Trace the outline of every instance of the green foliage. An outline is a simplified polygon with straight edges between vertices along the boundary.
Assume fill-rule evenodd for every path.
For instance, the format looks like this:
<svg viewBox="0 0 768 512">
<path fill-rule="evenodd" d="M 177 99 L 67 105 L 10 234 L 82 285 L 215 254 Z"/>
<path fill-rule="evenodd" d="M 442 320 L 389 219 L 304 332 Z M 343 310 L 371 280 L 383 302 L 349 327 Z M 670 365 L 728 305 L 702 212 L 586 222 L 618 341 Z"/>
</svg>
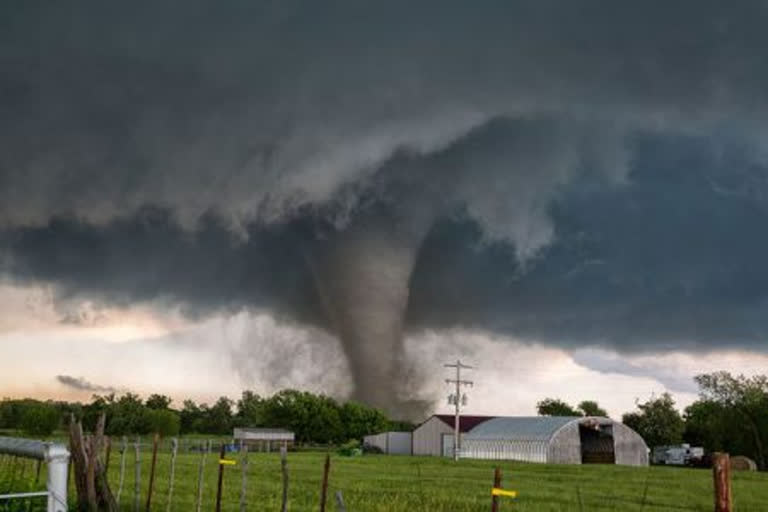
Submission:
<svg viewBox="0 0 768 512">
<path fill-rule="evenodd" d="M 682 442 L 685 425 L 683 419 L 674 406 L 674 401 L 669 393 L 664 393 L 658 398 L 653 398 L 646 402 L 638 404 L 638 411 L 623 415 L 622 422 L 640 434 L 651 448 L 662 445 L 675 444 Z"/>
<path fill-rule="evenodd" d="M 357 402 L 349 401 L 344 404 L 340 410 L 340 418 L 345 430 L 344 435 L 349 439 L 361 439 L 366 435 L 386 431 L 389 426 L 389 422 L 385 414 L 380 410 L 366 406 Z"/>
<path fill-rule="evenodd" d="M 177 412 L 166 409 L 162 410 L 158 409 L 151 409 L 147 408 L 144 412 L 144 419 L 143 424 L 144 432 L 139 433 L 158 433 L 162 436 L 166 437 L 179 435 L 180 429 L 180 418 Z"/>
<path fill-rule="evenodd" d="M 768 462 L 768 376 L 760 375 L 752 377 L 734 376 L 727 372 L 714 372 L 716 373 L 698 375 L 695 379 L 700 388 L 703 401 L 711 404 L 705 409 L 703 404 L 691 411 L 691 419 L 697 420 L 696 428 L 702 436 L 701 430 L 706 426 L 711 427 L 705 431 L 714 444 L 719 444 L 724 447 L 728 446 L 732 451 L 752 457 L 760 469 L 766 469 Z"/>
<path fill-rule="evenodd" d="M 362 449 L 358 440 L 350 440 L 338 447 L 337 454 L 339 455 L 348 457 L 353 456 L 359 456 L 363 453 Z"/>
<path fill-rule="evenodd" d="M 204 405 L 202 409 L 204 413 L 203 422 L 203 431 L 206 433 L 223 435 L 232 433 L 233 427 L 233 414 L 232 410 L 234 403 L 231 399 L 221 396 L 212 407 L 208 408 Z"/>
<path fill-rule="evenodd" d="M 251 391 L 247 390 L 242 392 L 241 398 L 237 403 L 237 414 L 235 420 L 236 426 L 247 427 L 263 426 L 265 418 L 264 405 L 265 401 L 261 396 Z"/>
<path fill-rule="evenodd" d="M 183 402 L 183 406 L 180 412 L 180 430 L 182 434 L 197 433 L 203 433 L 204 420 L 202 409 L 192 400 L 188 399 Z"/>
<path fill-rule="evenodd" d="M 596 401 L 586 400 L 579 403 L 578 410 L 585 416 L 590 416 L 607 417 L 608 415 L 606 410 L 600 407 Z"/>
<path fill-rule="evenodd" d="M 582 414 L 565 402 L 559 399 L 545 398 L 545 399 L 537 403 L 537 411 L 540 416 L 581 416 Z"/>
<path fill-rule="evenodd" d="M 23 406 L 20 415 L 20 426 L 23 432 L 27 435 L 37 437 L 41 436 L 44 437 L 50 436 L 59 425 L 61 417 L 59 411 L 53 404 L 29 400 Z"/>
<path fill-rule="evenodd" d="M 410 421 L 402 420 L 390 420 L 386 429 L 388 431 L 408 432 L 412 432 L 416 428 L 416 424 Z"/>
<path fill-rule="evenodd" d="M 150 409 L 159 410 L 169 409 L 172 399 L 166 395 L 158 394 L 152 394 L 146 399 L 145 406 Z"/>
</svg>

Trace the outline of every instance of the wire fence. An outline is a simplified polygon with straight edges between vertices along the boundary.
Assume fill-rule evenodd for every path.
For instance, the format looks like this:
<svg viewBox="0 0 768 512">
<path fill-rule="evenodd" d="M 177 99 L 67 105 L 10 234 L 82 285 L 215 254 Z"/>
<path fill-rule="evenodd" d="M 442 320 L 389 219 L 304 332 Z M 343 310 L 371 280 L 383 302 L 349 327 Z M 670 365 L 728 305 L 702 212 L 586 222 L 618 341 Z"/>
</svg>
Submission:
<svg viewBox="0 0 768 512">
<path fill-rule="evenodd" d="M 38 460 L 14 455 L 0 454 L 0 495 L 4 495 L 5 499 L 0 499 L 0 512 L 28 512 L 45 511 L 47 507 L 48 495 L 45 482 L 45 462 Z"/>
</svg>

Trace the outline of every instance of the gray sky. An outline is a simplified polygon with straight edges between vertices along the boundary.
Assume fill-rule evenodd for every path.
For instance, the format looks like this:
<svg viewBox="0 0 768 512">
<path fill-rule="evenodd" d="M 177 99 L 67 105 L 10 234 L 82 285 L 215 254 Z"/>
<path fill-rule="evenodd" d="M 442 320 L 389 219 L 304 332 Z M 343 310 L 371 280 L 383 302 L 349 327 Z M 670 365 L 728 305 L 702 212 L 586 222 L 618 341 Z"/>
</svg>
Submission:
<svg viewBox="0 0 768 512">
<path fill-rule="evenodd" d="M 207 396 L 253 386 L 264 390 L 293 385 L 375 398 L 366 374 L 397 375 L 401 399 L 440 397 L 439 359 L 461 356 L 490 368 L 489 389 L 530 387 L 546 394 L 599 399 L 616 412 L 632 408 L 635 398 L 670 389 L 692 399 L 691 376 L 715 360 L 731 371 L 760 372 L 766 354 L 767 243 L 761 231 L 768 220 L 766 2 L 586 2 L 426 2 L 336 3 L 321 6 L 311 2 L 134 2 L 120 6 L 10 2 L 0 5 L 0 294 L 0 350 L 26 360 L 56 353 L 33 377 L 0 380 L 8 394 L 73 394 L 111 387 Z M 529 413 L 538 397 L 487 392 L 481 406 Z M 114 359 L 143 369 L 118 378 Z M 290 363 L 286 345 L 305 355 Z M 519 374 L 519 359 L 538 372 Z"/>
</svg>

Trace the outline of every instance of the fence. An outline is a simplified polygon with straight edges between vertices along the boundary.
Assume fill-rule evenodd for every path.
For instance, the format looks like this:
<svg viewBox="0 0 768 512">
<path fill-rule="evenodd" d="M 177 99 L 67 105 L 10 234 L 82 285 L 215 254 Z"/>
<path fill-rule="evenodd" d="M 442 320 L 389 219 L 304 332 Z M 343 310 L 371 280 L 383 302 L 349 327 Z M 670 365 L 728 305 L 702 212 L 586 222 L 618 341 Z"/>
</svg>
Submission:
<svg viewBox="0 0 768 512">
<path fill-rule="evenodd" d="M 43 497 L 47 498 L 46 512 L 67 512 L 67 495 L 69 452 L 63 444 L 45 442 L 18 438 L 0 437 L 0 454 L 8 457 L 12 457 L 15 462 L 18 458 L 38 460 L 37 471 L 38 478 L 43 461 L 47 467 L 46 491 L 16 492 L 0 494 L 0 502 L 9 500 L 28 499 Z M 15 471 L 12 471 L 9 486 L 14 486 Z"/>
</svg>

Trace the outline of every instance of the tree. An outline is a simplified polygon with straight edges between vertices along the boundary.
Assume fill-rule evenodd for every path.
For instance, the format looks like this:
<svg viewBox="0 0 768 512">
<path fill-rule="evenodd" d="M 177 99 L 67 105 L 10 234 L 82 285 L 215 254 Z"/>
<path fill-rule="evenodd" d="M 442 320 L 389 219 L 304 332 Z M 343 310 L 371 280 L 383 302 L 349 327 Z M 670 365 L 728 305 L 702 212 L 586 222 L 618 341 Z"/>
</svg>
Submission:
<svg viewBox="0 0 768 512">
<path fill-rule="evenodd" d="M 608 417 L 607 411 L 601 408 L 596 401 L 586 400 L 579 403 L 578 410 L 585 416 L 589 416 Z"/>
<path fill-rule="evenodd" d="M 233 416 L 232 409 L 234 402 L 229 398 L 222 396 L 217 401 L 211 408 L 203 407 L 201 409 L 204 414 L 203 424 L 205 433 L 223 435 L 232 433 L 233 425 Z"/>
<path fill-rule="evenodd" d="M 145 406 L 150 409 L 158 410 L 162 410 L 169 409 L 172 399 L 166 395 L 158 394 L 152 394 L 146 399 Z"/>
<path fill-rule="evenodd" d="M 287 428 L 295 432 L 297 442 L 308 442 L 325 443 L 343 441 L 345 436 L 338 404 L 332 398 L 322 395 L 315 395 L 311 393 L 288 389 L 280 391 L 265 401 L 264 407 L 265 417 L 265 422 L 271 426 Z"/>
<path fill-rule="evenodd" d="M 183 406 L 180 412 L 180 431 L 182 434 L 195 433 L 203 433 L 203 413 L 200 407 L 191 399 L 188 399 L 183 401 Z"/>
<path fill-rule="evenodd" d="M 242 392 L 241 398 L 237 403 L 237 407 L 236 422 L 238 426 L 247 427 L 256 427 L 267 426 L 264 422 L 264 399 L 254 392 L 246 390 Z"/>
<path fill-rule="evenodd" d="M 668 393 L 664 393 L 658 398 L 652 398 L 646 402 L 638 404 L 638 411 L 622 415 L 622 422 L 639 433 L 649 447 L 681 443 L 685 426 L 681 414 L 675 409 L 673 397 Z"/>
<path fill-rule="evenodd" d="M 537 403 L 537 411 L 540 416 L 581 416 L 582 414 L 578 411 L 574 409 L 567 403 L 559 399 L 545 398 L 545 399 Z"/>
<path fill-rule="evenodd" d="M 379 410 L 354 401 L 349 401 L 342 406 L 339 412 L 340 419 L 344 429 L 344 436 L 347 440 L 354 439 L 361 439 L 366 435 L 379 433 L 387 430 L 389 423 L 385 414 Z"/>
<path fill-rule="evenodd" d="M 734 425 L 735 432 L 744 432 L 748 434 L 751 440 L 751 453 L 760 469 L 766 469 L 766 446 L 768 446 L 768 376 L 759 375 L 748 378 L 742 375 L 734 376 L 727 372 L 714 372 L 716 373 L 697 375 L 695 379 L 700 388 L 702 398 L 719 404 L 736 415 L 741 421 L 741 425 Z"/>
<path fill-rule="evenodd" d="M 156 409 L 146 408 L 144 412 L 144 423 L 147 427 L 148 433 L 157 433 L 165 437 L 178 435 L 180 431 L 180 418 L 177 412 L 167 409 Z"/>
<path fill-rule="evenodd" d="M 21 413 L 20 426 L 24 433 L 31 436 L 41 436 L 45 437 L 50 436 L 59 425 L 61 418 L 60 414 L 57 408 L 53 404 L 34 401 L 30 401 L 25 403 Z"/>
</svg>

